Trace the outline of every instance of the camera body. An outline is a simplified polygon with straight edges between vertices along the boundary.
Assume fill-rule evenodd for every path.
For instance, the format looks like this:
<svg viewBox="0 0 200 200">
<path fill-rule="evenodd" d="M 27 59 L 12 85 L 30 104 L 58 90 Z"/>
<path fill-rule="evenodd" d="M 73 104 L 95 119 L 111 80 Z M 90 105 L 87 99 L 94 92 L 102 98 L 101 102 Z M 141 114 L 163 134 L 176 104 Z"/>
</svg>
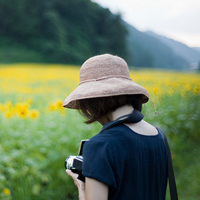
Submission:
<svg viewBox="0 0 200 200">
<path fill-rule="evenodd" d="M 83 157 L 81 156 L 69 156 L 65 161 L 65 168 L 70 170 L 75 173 L 79 174 L 81 172 L 82 168 Z"/>
<path fill-rule="evenodd" d="M 83 158 L 82 154 L 83 150 L 83 146 L 86 141 L 89 141 L 87 140 L 82 140 L 80 143 L 79 151 L 77 156 L 69 156 L 65 161 L 65 168 L 71 170 L 73 172 L 79 174 L 78 179 L 84 182 L 85 182 L 85 178 L 82 174 L 82 168 Z"/>
</svg>

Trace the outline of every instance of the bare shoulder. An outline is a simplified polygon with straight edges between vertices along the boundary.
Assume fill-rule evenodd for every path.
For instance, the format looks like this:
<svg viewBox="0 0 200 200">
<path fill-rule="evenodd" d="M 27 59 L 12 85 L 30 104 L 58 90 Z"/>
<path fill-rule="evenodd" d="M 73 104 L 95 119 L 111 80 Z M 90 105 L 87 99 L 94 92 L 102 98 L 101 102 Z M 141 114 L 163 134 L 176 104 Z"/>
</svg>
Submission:
<svg viewBox="0 0 200 200">
<path fill-rule="evenodd" d="M 127 124 L 124 124 L 130 128 L 130 129 L 139 134 L 148 136 L 157 135 L 158 133 L 157 129 L 153 126 L 147 122 L 143 120 L 137 123 Z"/>
</svg>

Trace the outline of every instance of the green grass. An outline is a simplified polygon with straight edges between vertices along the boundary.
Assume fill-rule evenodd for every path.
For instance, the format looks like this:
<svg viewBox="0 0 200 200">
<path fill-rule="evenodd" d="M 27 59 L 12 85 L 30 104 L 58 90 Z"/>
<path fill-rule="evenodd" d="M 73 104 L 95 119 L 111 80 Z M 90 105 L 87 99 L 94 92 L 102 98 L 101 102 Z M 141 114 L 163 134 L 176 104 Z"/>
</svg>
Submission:
<svg viewBox="0 0 200 200">
<path fill-rule="evenodd" d="M 1 192 L 5 188 L 10 188 L 12 195 L 12 199 L 32 199 L 69 199 L 65 197 L 73 197 L 75 192 L 75 187 L 70 181 L 65 172 L 64 163 L 65 159 L 70 155 L 76 155 L 78 150 L 80 140 L 84 138 L 84 137 L 89 138 L 94 132 L 95 125 L 87 126 L 83 124 L 83 119 L 75 114 L 78 114 L 70 111 L 64 116 L 57 112 L 49 115 L 40 116 L 40 119 L 34 120 L 17 118 L 9 119 L 1 118 L 0 126 L 4 128 L 0 130 L 0 138 L 1 142 L 0 149 L 0 164 L 1 168 L 0 184 L 1 182 L 0 188 Z"/>
<path fill-rule="evenodd" d="M 147 116 L 146 119 L 153 124 L 161 127 L 165 132 L 168 138 L 171 149 L 172 156 L 176 179 L 179 199 L 184 200 L 192 199 L 196 200 L 200 200 L 200 192 L 199 188 L 200 182 L 200 145 L 199 147 L 200 139 L 200 125 L 199 121 L 200 117 L 200 109 L 199 104 L 200 100 L 200 96 L 198 95 L 195 96 L 188 93 L 188 96 L 185 98 L 179 95 L 168 96 L 164 96 L 160 102 L 162 103 L 158 107 L 158 116 L 150 117 L 152 116 Z M 168 197 L 169 200 L 169 194 Z"/>
<path fill-rule="evenodd" d="M 67 156 L 77 154 L 79 143 L 82 139 L 90 138 L 100 130 L 101 126 L 97 123 L 89 125 L 83 123 L 84 120 L 77 111 L 69 110 L 65 110 L 64 114 L 58 111 L 50 112 L 41 111 L 39 118 L 35 119 L 14 117 L 8 119 L 2 114 L 0 114 L 0 180 L 0 199 L 11 200 L 51 200 L 58 199 L 67 200 L 78 199 L 77 190 L 72 181 L 65 172 L 64 163 Z M 145 117 L 146 121 L 162 128 L 167 134 L 172 154 L 176 178 L 179 197 L 182 200 L 192 199 L 196 200 L 200 200 L 200 192 L 199 188 L 200 182 L 200 149 L 199 145 L 200 139 L 200 107 L 199 109 L 200 96 L 189 94 L 184 98 L 179 94 L 175 94 L 171 96 L 163 96 L 156 105 L 158 114 L 154 115 L 154 109 L 151 102 L 147 103 L 146 108 L 147 114 Z M 6 187 L 11 191 L 11 195 L 7 195 L 2 192 Z M 39 101 L 38 107 L 45 106 L 45 101 Z M 33 106 L 37 106 L 36 102 Z"/>
</svg>

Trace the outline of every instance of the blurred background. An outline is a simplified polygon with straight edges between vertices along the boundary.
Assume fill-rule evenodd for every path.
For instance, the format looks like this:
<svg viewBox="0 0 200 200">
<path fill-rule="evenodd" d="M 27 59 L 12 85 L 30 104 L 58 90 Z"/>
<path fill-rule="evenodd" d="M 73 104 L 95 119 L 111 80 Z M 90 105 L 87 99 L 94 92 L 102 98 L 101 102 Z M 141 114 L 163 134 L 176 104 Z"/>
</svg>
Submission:
<svg viewBox="0 0 200 200">
<path fill-rule="evenodd" d="M 21 0 L 17 1 L 9 0 L 0 0 L 0 61 L 5 63 L 14 62 L 33 62 L 81 64 L 89 57 L 107 52 L 120 56 L 127 60 L 128 64 L 132 66 L 158 68 L 166 68 L 182 70 L 199 69 L 200 57 L 200 26 L 199 17 L 200 4 L 198 0 L 188 1 L 169 1 L 162 3 L 158 1 L 119 1 L 102 1 L 76 0 L 72 1 L 66 0 L 49 1 L 45 0 Z"/>
<path fill-rule="evenodd" d="M 71 200 L 78 200 L 77 190 L 72 181 L 65 173 L 64 162 L 67 156 L 77 154 L 79 143 L 82 139 L 87 139 L 98 133 L 101 127 L 98 123 L 86 125 L 83 118 L 77 111 L 64 109 L 62 105 L 65 97 L 79 85 L 79 70 L 82 63 L 90 57 L 99 54 L 108 53 L 120 56 L 126 60 L 130 69 L 130 75 L 133 80 L 146 88 L 153 100 L 148 102 L 143 109 L 145 120 L 161 128 L 166 132 L 171 149 L 177 183 L 178 193 L 181 200 L 195 199 L 200 200 L 200 122 L 200 109 L 199 105 L 200 99 L 200 1 L 196 0 L 185 1 L 133 0 L 16 0 L 0 0 L 0 200 L 52 200 L 56 199 Z M 168 190 L 166 200 L 170 199 Z M 155 116 L 155 105 L 158 112 Z"/>
</svg>

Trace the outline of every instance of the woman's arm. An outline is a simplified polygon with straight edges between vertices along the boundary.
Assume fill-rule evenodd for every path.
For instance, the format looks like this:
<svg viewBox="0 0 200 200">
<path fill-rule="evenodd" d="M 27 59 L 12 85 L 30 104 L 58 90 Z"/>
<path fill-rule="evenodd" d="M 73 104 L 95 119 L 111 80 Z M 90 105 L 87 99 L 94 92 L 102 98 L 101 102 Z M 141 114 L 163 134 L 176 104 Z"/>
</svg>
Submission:
<svg viewBox="0 0 200 200">
<path fill-rule="evenodd" d="M 108 198 L 108 186 L 105 184 L 94 179 L 88 178 L 86 176 L 85 189 L 85 194 L 86 200 L 107 200 Z"/>
<path fill-rule="evenodd" d="M 85 200 L 85 183 L 81 181 L 78 179 L 77 180 L 78 174 L 74 173 L 70 170 L 67 169 L 66 171 L 69 176 L 71 176 L 71 177 L 74 181 L 74 183 L 78 189 L 79 196 L 79 200 Z"/>
<path fill-rule="evenodd" d="M 73 178 L 74 182 L 78 189 L 79 195 L 79 200 L 107 200 L 108 198 L 108 186 L 105 184 L 94 179 L 88 178 L 86 176 L 85 183 L 77 179 L 78 175 L 72 172 L 70 171 L 72 170 L 66 170 L 67 174 Z"/>
</svg>

